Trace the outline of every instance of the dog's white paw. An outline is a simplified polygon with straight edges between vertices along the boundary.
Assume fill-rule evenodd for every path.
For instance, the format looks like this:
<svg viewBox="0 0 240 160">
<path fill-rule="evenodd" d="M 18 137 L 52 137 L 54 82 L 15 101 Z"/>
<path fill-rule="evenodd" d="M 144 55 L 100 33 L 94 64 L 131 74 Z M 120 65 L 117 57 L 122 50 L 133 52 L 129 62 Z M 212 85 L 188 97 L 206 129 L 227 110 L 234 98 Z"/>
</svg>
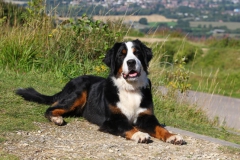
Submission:
<svg viewBox="0 0 240 160">
<path fill-rule="evenodd" d="M 171 143 L 177 145 L 182 145 L 184 142 L 183 138 L 181 137 L 183 136 L 177 135 L 173 135 L 171 136 L 168 138 L 167 138 L 166 142 Z"/>
<path fill-rule="evenodd" d="M 60 116 L 51 116 L 50 119 L 51 121 L 55 123 L 55 124 L 60 126 L 64 124 L 64 121 L 62 117 Z"/>
<path fill-rule="evenodd" d="M 137 142 L 138 143 L 147 143 L 150 139 L 151 138 L 149 134 L 147 133 L 142 132 L 138 131 L 139 132 L 134 133 L 132 137 L 130 138 L 133 140 Z"/>
</svg>

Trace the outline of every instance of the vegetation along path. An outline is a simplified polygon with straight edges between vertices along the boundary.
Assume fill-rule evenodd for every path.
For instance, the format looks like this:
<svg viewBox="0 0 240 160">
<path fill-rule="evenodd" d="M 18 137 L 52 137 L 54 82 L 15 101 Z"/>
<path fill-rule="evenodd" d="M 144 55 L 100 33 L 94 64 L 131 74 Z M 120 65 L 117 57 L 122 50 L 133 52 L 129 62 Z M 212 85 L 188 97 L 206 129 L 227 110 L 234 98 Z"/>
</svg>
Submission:
<svg viewBox="0 0 240 160">
<path fill-rule="evenodd" d="M 59 126 L 49 123 L 35 123 L 39 128 L 39 130 L 30 132 L 22 131 L 18 131 L 14 133 L 8 133 L 9 140 L 4 143 L 0 148 L 0 150 L 15 155 L 21 159 L 99 159 L 139 159 L 143 160 L 148 159 L 192 159 L 232 159 L 236 160 L 240 158 L 240 152 L 232 152 L 226 151 L 226 148 L 219 144 L 196 138 L 189 136 L 183 136 L 187 143 L 186 145 L 179 146 L 166 143 L 153 138 L 151 143 L 147 144 L 139 144 L 121 137 L 115 136 L 97 131 L 98 127 L 83 120 L 76 119 L 64 126 Z"/>
</svg>

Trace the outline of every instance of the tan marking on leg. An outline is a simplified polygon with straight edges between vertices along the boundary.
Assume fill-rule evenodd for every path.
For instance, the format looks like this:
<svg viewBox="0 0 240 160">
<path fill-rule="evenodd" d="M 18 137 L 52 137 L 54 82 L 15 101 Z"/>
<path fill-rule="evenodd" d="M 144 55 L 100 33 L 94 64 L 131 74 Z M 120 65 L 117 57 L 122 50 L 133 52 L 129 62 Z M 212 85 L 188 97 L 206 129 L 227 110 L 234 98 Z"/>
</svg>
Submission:
<svg viewBox="0 0 240 160">
<path fill-rule="evenodd" d="M 160 126 L 156 126 L 155 129 L 155 133 L 151 133 L 151 137 L 152 136 L 165 142 L 166 142 L 167 139 L 173 135 L 174 134 L 169 133 L 168 130 L 167 130 L 164 128 Z"/>
<path fill-rule="evenodd" d="M 52 116 L 56 117 L 61 116 L 68 111 L 64 110 L 65 109 L 55 109 L 51 112 L 51 116 Z"/>
<path fill-rule="evenodd" d="M 131 139 L 133 135 L 137 132 L 139 131 L 134 127 L 133 129 L 125 132 L 125 138 L 127 139 Z"/>
<path fill-rule="evenodd" d="M 83 91 L 80 97 L 77 99 L 76 100 L 72 106 L 70 107 L 70 111 L 72 111 L 76 109 L 78 107 L 82 107 L 83 108 L 86 103 L 87 97 L 87 92 L 85 91 Z"/>
</svg>

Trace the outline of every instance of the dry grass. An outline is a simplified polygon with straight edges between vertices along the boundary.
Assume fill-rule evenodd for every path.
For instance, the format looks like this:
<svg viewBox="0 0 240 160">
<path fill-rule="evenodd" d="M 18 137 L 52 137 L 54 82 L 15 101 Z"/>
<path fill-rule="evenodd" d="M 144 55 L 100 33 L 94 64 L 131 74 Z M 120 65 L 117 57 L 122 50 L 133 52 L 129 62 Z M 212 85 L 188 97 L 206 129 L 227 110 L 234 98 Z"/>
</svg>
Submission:
<svg viewBox="0 0 240 160">
<path fill-rule="evenodd" d="M 146 18 L 148 21 L 149 22 L 169 22 L 176 21 L 176 19 L 169 19 L 161 15 L 138 15 L 140 16 L 132 15 L 120 15 L 112 16 L 104 15 L 102 16 L 93 16 L 93 19 L 96 20 L 104 20 L 102 21 L 111 20 L 109 21 L 119 20 L 119 19 L 127 22 L 132 21 L 138 21 L 142 18 Z"/>
<path fill-rule="evenodd" d="M 174 22 L 178 20 L 174 19 L 169 19 L 164 16 L 160 15 L 156 15 L 154 14 L 152 15 L 138 15 L 140 16 L 134 15 L 101 15 L 103 16 L 97 15 L 93 16 L 93 19 L 96 20 L 109 21 L 107 20 L 111 21 L 115 21 L 122 20 L 125 22 L 134 21 L 138 21 L 142 18 L 146 18 L 148 21 L 149 22 Z M 60 19 L 61 21 L 69 19 L 69 17 L 59 17 L 59 21 Z M 79 18 L 81 18 L 80 16 Z"/>
</svg>

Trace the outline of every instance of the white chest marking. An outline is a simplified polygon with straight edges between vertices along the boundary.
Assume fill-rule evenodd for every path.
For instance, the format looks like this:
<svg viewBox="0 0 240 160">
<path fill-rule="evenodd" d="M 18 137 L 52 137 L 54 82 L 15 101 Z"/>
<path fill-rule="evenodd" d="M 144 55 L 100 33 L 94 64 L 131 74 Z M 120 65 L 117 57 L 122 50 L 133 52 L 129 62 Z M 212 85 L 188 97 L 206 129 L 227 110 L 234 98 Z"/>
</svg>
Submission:
<svg viewBox="0 0 240 160">
<path fill-rule="evenodd" d="M 119 92 L 119 96 L 120 100 L 117 104 L 117 106 L 121 111 L 128 119 L 131 123 L 135 123 L 137 120 L 137 116 L 138 118 L 139 113 L 143 112 L 147 109 L 145 108 L 140 108 L 140 104 L 142 99 L 142 96 L 140 91 L 132 91 L 120 90 Z"/>
</svg>

